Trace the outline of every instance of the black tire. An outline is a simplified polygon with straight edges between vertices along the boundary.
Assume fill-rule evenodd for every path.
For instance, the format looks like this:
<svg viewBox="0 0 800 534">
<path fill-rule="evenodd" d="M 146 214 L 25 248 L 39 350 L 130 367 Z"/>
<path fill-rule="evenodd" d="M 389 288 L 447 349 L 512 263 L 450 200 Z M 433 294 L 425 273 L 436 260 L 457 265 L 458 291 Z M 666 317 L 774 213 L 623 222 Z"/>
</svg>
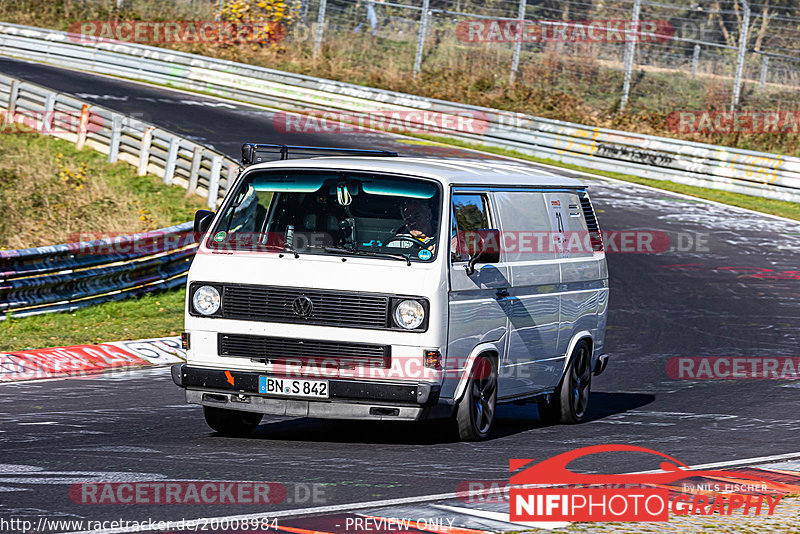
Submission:
<svg viewBox="0 0 800 534">
<path fill-rule="evenodd" d="M 213 407 L 203 406 L 204 416 L 208 426 L 221 435 L 235 437 L 245 437 L 251 434 L 255 428 L 259 425 L 263 415 L 259 413 L 239 411 Z"/>
<path fill-rule="evenodd" d="M 487 439 L 493 424 L 497 401 L 497 391 L 498 377 L 496 360 L 487 356 L 478 356 L 473 365 L 469 380 L 462 398 L 458 405 L 456 416 L 457 429 L 459 438 L 464 441 L 481 441 Z"/>
<path fill-rule="evenodd" d="M 564 375 L 558 387 L 552 395 L 537 401 L 540 419 L 545 424 L 579 424 L 585 419 L 588 408 L 591 386 L 591 351 L 587 341 L 581 340 L 574 348 Z"/>
</svg>

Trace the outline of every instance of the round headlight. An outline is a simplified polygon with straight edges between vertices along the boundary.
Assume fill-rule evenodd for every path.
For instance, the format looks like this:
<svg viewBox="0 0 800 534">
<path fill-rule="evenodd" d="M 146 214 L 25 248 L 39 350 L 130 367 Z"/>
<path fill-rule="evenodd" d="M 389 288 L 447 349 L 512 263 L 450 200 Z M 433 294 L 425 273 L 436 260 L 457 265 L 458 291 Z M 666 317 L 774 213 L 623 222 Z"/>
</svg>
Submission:
<svg viewBox="0 0 800 534">
<path fill-rule="evenodd" d="M 211 286 L 202 286 L 194 292 L 192 300 L 193 306 L 196 311 L 204 315 L 212 315 L 219 309 L 221 300 L 220 295 L 217 289 Z"/>
<path fill-rule="evenodd" d="M 395 309 L 394 315 L 394 319 L 397 325 L 409 330 L 417 329 L 423 322 L 425 313 L 423 307 L 418 301 L 412 300 L 404 300 L 399 303 Z"/>
</svg>

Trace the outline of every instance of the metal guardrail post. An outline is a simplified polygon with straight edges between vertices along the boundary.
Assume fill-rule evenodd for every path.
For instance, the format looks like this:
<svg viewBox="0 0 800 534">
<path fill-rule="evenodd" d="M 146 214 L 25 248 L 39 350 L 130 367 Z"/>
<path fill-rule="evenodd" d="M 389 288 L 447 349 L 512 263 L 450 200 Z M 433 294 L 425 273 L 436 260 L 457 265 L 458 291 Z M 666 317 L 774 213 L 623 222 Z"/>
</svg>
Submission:
<svg viewBox="0 0 800 534">
<path fill-rule="evenodd" d="M 177 162 L 177 158 L 180 141 L 178 137 L 173 136 L 170 140 L 166 157 L 163 179 L 163 183 L 167 185 L 171 185 L 173 180 L 175 170 Z"/>
<path fill-rule="evenodd" d="M 40 133 L 44 134 L 48 134 L 52 133 L 54 120 L 54 114 L 56 95 L 55 91 L 47 94 L 45 102 L 44 111 L 40 123 Z"/>
<path fill-rule="evenodd" d="M 697 70 L 698 66 L 700 51 L 700 45 L 695 43 L 694 47 L 691 68 L 691 74 L 692 78 L 696 77 Z"/>
<path fill-rule="evenodd" d="M 219 184 L 222 164 L 222 160 L 221 156 L 216 155 L 212 157 L 209 181 L 207 202 L 207 206 L 212 209 L 215 209 L 217 204 L 219 189 Z"/>
<path fill-rule="evenodd" d="M 634 35 L 628 34 L 627 39 L 625 53 L 623 90 L 619 108 L 620 112 L 624 112 L 628 102 L 629 96 L 632 73 L 632 68 L 634 60 L 636 40 L 639 38 L 639 20 L 641 5 L 641 0 L 635 0 L 631 20 L 631 31 Z"/>
<path fill-rule="evenodd" d="M 7 106 L 7 110 L 6 114 L 4 118 L 4 122 L 3 126 L 11 125 L 14 121 L 14 117 L 19 90 L 20 82 L 16 80 L 12 80 L 9 91 L 9 96 Z"/>
<path fill-rule="evenodd" d="M 118 159 L 122 128 L 122 116 L 115 114 L 112 117 L 112 127 L 110 139 L 108 161 L 110 163 L 116 163 Z"/>
<path fill-rule="evenodd" d="M 76 143 L 76 149 L 81 150 L 84 146 L 87 138 L 90 113 L 90 104 L 83 104 L 81 108 L 81 112 L 78 127 Z"/>
<path fill-rule="evenodd" d="M 509 83 L 513 84 L 515 80 L 517 70 L 518 70 L 522 43 L 524 34 L 524 29 L 526 6 L 526 0 L 520 0 L 518 15 L 519 23 L 519 35 L 514 45 L 511 70 L 510 74 Z"/>
<path fill-rule="evenodd" d="M 224 192 L 223 197 L 227 195 L 234 183 L 238 175 L 239 167 L 235 163 L 231 162 L 228 167 Z"/>
<path fill-rule="evenodd" d="M 732 114 L 739 102 L 746 47 L 748 38 L 750 10 L 747 0 L 739 0 L 743 7 L 743 11 L 742 26 L 740 32 L 739 47 L 732 99 L 730 109 Z"/>
<path fill-rule="evenodd" d="M 139 155 L 138 168 L 137 173 L 139 176 L 143 176 L 147 174 L 147 168 L 149 161 L 150 150 L 152 142 L 153 131 L 153 127 L 146 127 L 143 132 L 140 146 Z"/>
<path fill-rule="evenodd" d="M 415 58 L 414 67 L 414 73 L 415 75 L 419 73 L 421 69 L 422 58 L 424 46 L 424 42 L 427 34 L 429 19 L 430 15 L 429 10 L 429 0 L 423 0 L 418 38 Z"/>
<path fill-rule="evenodd" d="M 768 70 L 769 56 L 763 55 L 762 58 L 762 62 L 760 74 L 759 91 L 763 91 L 765 84 Z"/>
<path fill-rule="evenodd" d="M 325 22 L 326 8 L 327 0 L 320 0 L 319 10 L 318 12 L 316 34 L 315 32 L 313 51 L 313 57 L 316 59 L 322 44 L 323 34 Z"/>
<path fill-rule="evenodd" d="M 188 187 L 188 192 L 193 195 L 196 191 L 198 183 L 199 175 L 203 152 L 203 147 L 199 146 L 196 146 L 193 151 L 193 155 L 191 165 L 189 182 Z"/>
</svg>

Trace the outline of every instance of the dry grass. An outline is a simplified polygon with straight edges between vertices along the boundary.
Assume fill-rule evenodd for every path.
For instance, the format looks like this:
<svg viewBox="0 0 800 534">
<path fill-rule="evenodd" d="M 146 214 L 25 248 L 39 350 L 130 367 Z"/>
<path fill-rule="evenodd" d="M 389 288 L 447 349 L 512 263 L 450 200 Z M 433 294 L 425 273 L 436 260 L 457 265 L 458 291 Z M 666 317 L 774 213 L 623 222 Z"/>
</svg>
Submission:
<svg viewBox="0 0 800 534">
<path fill-rule="evenodd" d="M 2 134 L 0 140 L 0 249 L 14 249 L 76 241 L 79 233 L 106 233 L 128 234 L 184 222 L 191 219 L 193 211 L 204 207 L 200 197 L 189 197 L 181 188 L 164 186 L 154 176 L 138 177 L 131 166 L 124 163 L 108 165 L 104 156 L 90 150 L 77 151 L 71 144 L 57 139 L 30 134 Z"/>
<path fill-rule="evenodd" d="M 415 80 L 411 76 L 416 39 L 401 41 L 348 32 L 326 34 L 322 53 L 314 60 L 309 28 L 298 28 L 278 49 L 269 46 L 172 43 L 161 46 L 203 55 L 357 84 L 477 105 L 527 113 L 553 119 L 756 150 L 800 156 L 800 134 L 679 134 L 668 129 L 667 118 L 672 111 L 693 110 L 726 111 L 730 103 L 731 79 L 699 75 L 695 80 L 682 72 L 663 69 L 642 69 L 634 75 L 629 109 L 624 113 L 618 113 L 623 74 L 617 64 L 596 59 L 598 43 L 576 44 L 560 49 L 555 42 L 541 53 L 523 53 L 517 83 L 510 85 L 507 78 L 512 53 L 509 46 L 467 45 L 458 41 L 452 28 L 439 24 L 427 43 L 422 72 Z M 122 12 L 116 9 L 114 0 L 17 0 L 0 3 L 0 20 L 65 30 L 74 21 L 106 19 L 135 20 L 207 20 L 213 17 L 213 2 L 166 2 L 155 0 L 126 0 Z M 796 110 L 800 104 L 796 88 L 771 86 L 759 94 L 751 81 L 744 84 L 740 109 L 753 111 Z"/>
</svg>

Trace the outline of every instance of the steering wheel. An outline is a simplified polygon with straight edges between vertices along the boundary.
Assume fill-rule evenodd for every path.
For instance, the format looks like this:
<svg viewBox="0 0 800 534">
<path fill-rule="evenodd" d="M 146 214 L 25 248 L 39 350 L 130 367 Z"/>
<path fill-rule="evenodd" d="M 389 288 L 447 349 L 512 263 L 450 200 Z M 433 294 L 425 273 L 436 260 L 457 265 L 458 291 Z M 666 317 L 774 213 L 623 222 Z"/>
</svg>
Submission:
<svg viewBox="0 0 800 534">
<path fill-rule="evenodd" d="M 403 241 L 411 243 L 421 249 L 427 249 L 425 244 L 416 239 L 404 236 L 394 236 L 387 242 L 390 243 L 397 241 Z"/>
</svg>

